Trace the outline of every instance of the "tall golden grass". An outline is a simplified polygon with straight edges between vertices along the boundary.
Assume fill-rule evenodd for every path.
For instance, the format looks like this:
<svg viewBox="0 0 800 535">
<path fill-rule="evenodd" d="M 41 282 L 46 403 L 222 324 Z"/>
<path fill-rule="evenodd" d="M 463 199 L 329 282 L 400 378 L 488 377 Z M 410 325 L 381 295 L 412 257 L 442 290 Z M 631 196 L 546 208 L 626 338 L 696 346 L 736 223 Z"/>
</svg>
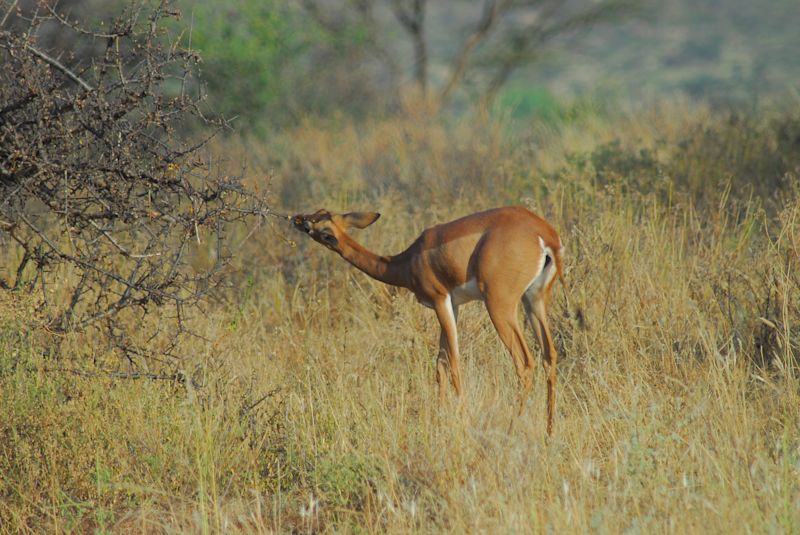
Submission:
<svg viewBox="0 0 800 535">
<path fill-rule="evenodd" d="M 35 318 L 35 297 L 4 295 L 0 304 L 0 530 L 7 532 L 306 532 L 679 533 L 718 532 L 797 533 L 800 528 L 800 194 L 791 151 L 772 118 L 748 119 L 746 133 L 727 116 L 681 103 L 612 117 L 587 116 L 550 125 L 518 124 L 479 115 L 450 125 L 425 116 L 424 111 L 368 123 L 305 124 L 266 143 L 247 140 L 219 144 L 233 162 L 246 155 L 253 169 L 272 169 L 273 181 L 267 186 L 260 172 L 250 171 L 249 182 L 272 190 L 276 204 L 288 209 L 374 209 L 384 213 L 380 221 L 357 236 L 372 250 L 397 253 L 426 226 L 498 204 L 524 204 L 551 220 L 566 244 L 566 289 L 556 288 L 551 318 L 560 356 L 555 435 L 547 441 L 542 369 L 522 417 L 514 417 L 518 387 L 511 362 L 479 302 L 464 307 L 459 319 L 466 396 L 439 404 L 435 383 L 436 318 L 409 296 L 367 278 L 327 251 L 274 221 L 241 232 L 231 294 L 192 320 L 207 340 L 184 340 L 186 382 L 122 379 L 98 373 L 92 362 L 112 363 L 116 357 L 76 335 L 55 346 Z M 777 194 L 762 194 L 761 182 L 781 187 Z"/>
</svg>

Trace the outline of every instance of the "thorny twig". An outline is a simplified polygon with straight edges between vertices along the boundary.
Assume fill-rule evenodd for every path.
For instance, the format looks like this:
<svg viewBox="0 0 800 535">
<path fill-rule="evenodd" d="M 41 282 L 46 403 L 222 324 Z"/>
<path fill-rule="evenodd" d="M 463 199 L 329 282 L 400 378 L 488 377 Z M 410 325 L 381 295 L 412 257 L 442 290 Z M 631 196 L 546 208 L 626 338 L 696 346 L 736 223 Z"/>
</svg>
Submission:
<svg viewBox="0 0 800 535">
<path fill-rule="evenodd" d="M 50 298 L 56 279 L 66 298 L 52 300 L 47 324 L 57 332 L 93 328 L 132 362 L 144 360 L 176 367 L 178 340 L 184 335 L 199 336 L 191 328 L 186 314 L 218 289 L 232 253 L 227 238 L 233 225 L 245 224 L 248 217 L 286 217 L 272 211 L 264 200 L 246 189 L 239 178 L 217 173 L 218 165 L 204 150 L 210 139 L 228 124 L 207 122 L 202 111 L 203 97 L 193 77 L 198 56 L 179 40 L 168 40 L 166 20 L 177 15 L 167 0 L 151 4 L 133 3 L 100 31 L 60 14 L 50 3 L 38 7 L 0 0 L 0 12 L 4 12 L 0 41 L 0 225 L 0 233 L 9 236 L 19 251 L 6 257 L 17 261 L 10 271 L 17 279 L 0 281 L 4 291 L 40 291 L 44 300 Z M 181 138 L 186 124 L 204 125 L 205 135 Z M 208 268 L 202 261 L 204 255 L 215 258 Z"/>
</svg>

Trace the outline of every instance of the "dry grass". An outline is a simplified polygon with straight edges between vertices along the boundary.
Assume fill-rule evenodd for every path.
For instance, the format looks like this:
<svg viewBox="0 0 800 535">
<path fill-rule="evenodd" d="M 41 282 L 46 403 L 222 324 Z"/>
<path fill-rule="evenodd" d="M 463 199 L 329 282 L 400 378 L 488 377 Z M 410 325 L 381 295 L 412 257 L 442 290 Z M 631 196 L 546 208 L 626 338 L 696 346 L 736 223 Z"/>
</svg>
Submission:
<svg viewBox="0 0 800 535">
<path fill-rule="evenodd" d="M 210 342 L 185 341 L 187 385 L 48 372 L 56 367 L 92 369 L 81 340 L 63 340 L 61 354 L 50 354 L 48 336 L 29 313 L 32 303 L 6 298 L 0 305 L 0 529 L 5 531 L 222 532 L 542 532 L 661 533 L 732 532 L 797 533 L 800 528 L 800 279 L 800 191 L 788 189 L 775 199 L 746 198 L 723 166 L 707 166 L 705 183 L 669 175 L 689 167 L 694 156 L 677 147 L 697 123 L 724 124 L 711 114 L 679 109 L 604 122 L 595 118 L 536 132 L 488 120 L 445 126 L 413 116 L 364 126 L 304 127 L 269 144 L 246 149 L 252 162 L 273 165 L 278 177 L 273 185 L 285 203 L 304 208 L 376 208 L 385 216 L 359 237 L 376 251 L 397 252 L 428 224 L 497 204 L 526 203 L 552 220 L 566 242 L 569 309 L 558 287 L 552 321 L 560 356 L 556 436 L 546 441 L 544 379 L 540 369 L 524 416 L 514 419 L 517 386 L 511 363 L 479 303 L 465 306 L 459 319 L 466 397 L 438 404 L 433 362 L 438 327 L 432 314 L 406 293 L 387 290 L 307 239 L 292 247 L 289 229 L 264 227 L 241 247 L 237 286 L 229 303 L 194 319 Z M 653 160 L 615 157 L 639 153 L 640 148 L 654 149 Z M 620 154 L 595 151 L 618 138 Z M 573 315 L 579 309 L 586 327 Z"/>
</svg>

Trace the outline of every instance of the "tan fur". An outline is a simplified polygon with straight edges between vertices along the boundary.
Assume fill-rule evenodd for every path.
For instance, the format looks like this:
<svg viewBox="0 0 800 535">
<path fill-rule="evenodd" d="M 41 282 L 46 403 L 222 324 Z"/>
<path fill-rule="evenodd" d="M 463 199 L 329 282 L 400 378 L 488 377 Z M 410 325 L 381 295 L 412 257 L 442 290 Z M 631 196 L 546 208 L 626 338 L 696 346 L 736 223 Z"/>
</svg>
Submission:
<svg viewBox="0 0 800 535">
<path fill-rule="evenodd" d="M 548 271 L 545 285 L 530 285 L 545 270 L 554 270 L 563 283 L 562 271 L 561 242 L 557 232 L 544 219 L 522 207 L 505 207 L 477 213 L 427 229 L 403 252 L 394 256 L 380 256 L 369 251 L 352 239 L 347 232 L 348 227 L 364 228 L 378 219 L 379 214 L 371 212 L 340 214 L 319 210 L 313 214 L 294 216 L 295 227 L 336 252 L 356 267 L 376 279 L 392 285 L 409 288 L 421 303 L 434 309 L 441 326 L 440 351 L 437 363 L 437 377 L 441 399 L 445 396 L 446 370 L 449 366 L 451 381 L 458 395 L 462 393 L 456 324 L 458 303 L 453 304 L 454 290 L 461 300 L 473 294 L 459 288 L 473 280 L 477 288 L 476 297 L 483 300 L 497 332 L 511 354 L 522 388 L 519 409 L 521 413 L 532 384 L 533 359 L 517 320 L 517 305 L 522 300 L 528 319 L 542 349 L 548 387 L 547 430 L 551 434 L 555 408 L 556 354 L 546 314 L 549 297 L 556 277 Z M 552 261 L 545 266 L 543 244 L 553 252 Z"/>
</svg>

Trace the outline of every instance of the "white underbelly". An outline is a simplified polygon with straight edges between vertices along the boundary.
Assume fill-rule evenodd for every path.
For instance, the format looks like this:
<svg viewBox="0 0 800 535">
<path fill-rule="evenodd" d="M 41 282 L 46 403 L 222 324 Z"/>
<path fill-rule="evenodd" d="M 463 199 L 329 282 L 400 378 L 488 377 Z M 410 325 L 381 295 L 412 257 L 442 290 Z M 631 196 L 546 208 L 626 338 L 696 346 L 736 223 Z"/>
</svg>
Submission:
<svg viewBox="0 0 800 535">
<path fill-rule="evenodd" d="M 480 292 L 478 288 L 476 279 L 471 279 L 464 284 L 451 289 L 450 294 L 451 305 L 455 307 L 468 302 L 476 300 L 483 300 L 483 296 Z M 418 295 L 417 294 L 417 299 L 419 303 L 428 308 L 434 308 L 434 303 Z"/>
<path fill-rule="evenodd" d="M 478 288 L 476 279 L 472 278 L 463 285 L 454 288 L 450 291 L 451 299 L 454 306 L 456 306 L 475 300 L 483 300 L 483 297 Z"/>
</svg>

